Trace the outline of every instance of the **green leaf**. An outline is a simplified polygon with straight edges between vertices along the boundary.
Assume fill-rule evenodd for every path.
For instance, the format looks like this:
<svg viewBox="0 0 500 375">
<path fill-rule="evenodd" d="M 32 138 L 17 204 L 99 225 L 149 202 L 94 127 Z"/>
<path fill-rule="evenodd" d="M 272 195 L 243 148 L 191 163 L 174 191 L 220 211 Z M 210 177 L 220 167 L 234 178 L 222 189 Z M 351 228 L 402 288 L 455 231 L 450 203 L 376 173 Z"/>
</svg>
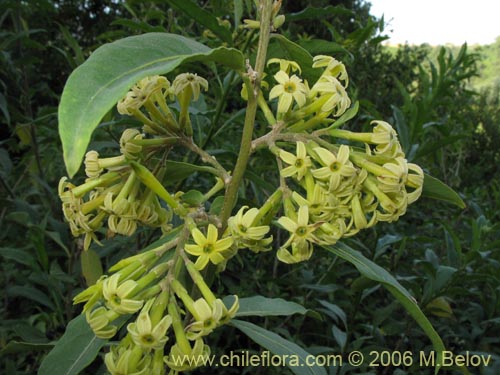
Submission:
<svg viewBox="0 0 500 375">
<path fill-rule="evenodd" d="M 307 50 L 311 55 L 336 55 L 341 53 L 350 57 L 352 56 L 349 51 L 345 49 L 342 45 L 328 40 L 319 39 L 315 39 L 309 40 L 304 39 L 299 41 L 300 46 Z"/>
<path fill-rule="evenodd" d="M 424 197 L 440 200 L 453 204 L 463 209 L 466 207 L 464 202 L 456 192 L 444 183 L 437 179 L 425 173 L 424 177 L 424 181 L 422 195 Z"/>
<path fill-rule="evenodd" d="M 57 342 L 55 346 L 44 359 L 39 370 L 38 375 L 77 375 L 93 361 L 107 340 L 97 338 L 91 329 L 86 320 L 84 315 L 79 315 L 68 324 L 66 331 L 62 337 Z"/>
<path fill-rule="evenodd" d="M 285 59 L 294 61 L 298 63 L 302 70 L 301 76 L 305 79 L 307 79 L 311 86 L 321 75 L 321 69 L 316 69 L 312 68 L 313 59 L 310 53 L 299 45 L 278 34 L 271 34 L 271 40 L 268 51 L 268 59 L 275 58 Z"/>
<path fill-rule="evenodd" d="M 81 65 L 70 75 L 63 92 L 59 108 L 59 131 L 63 146 L 64 159 L 70 178 L 78 171 L 93 131 L 107 112 L 123 97 L 134 83 L 147 76 L 168 73 L 183 63 L 199 61 L 206 63 L 217 62 L 236 70 L 244 70 L 244 57 L 238 50 L 223 48 L 211 49 L 195 41 L 181 36 L 165 33 L 151 33 L 123 39 L 100 47 Z"/>
<path fill-rule="evenodd" d="M 168 177 L 168 182 L 174 182 L 182 180 L 190 176 L 196 172 L 211 172 L 212 168 L 211 167 L 195 165 L 189 163 L 166 160 L 166 174 Z"/>
<path fill-rule="evenodd" d="M 253 296 L 255 297 L 240 298 L 239 303 L 240 307 L 236 315 L 237 317 L 248 316 L 287 316 L 295 314 L 306 314 L 308 310 L 302 306 L 294 302 L 287 301 L 280 298 L 267 298 L 263 296 Z"/>
<path fill-rule="evenodd" d="M 272 353 L 286 359 L 286 364 L 294 374 L 301 375 L 326 375 L 327 373 L 324 367 L 316 366 L 307 366 L 306 358 L 312 355 L 293 342 L 289 341 L 274 333 L 249 322 L 233 319 L 229 324 L 240 330 L 256 343 L 267 349 Z"/>
<path fill-rule="evenodd" d="M 399 108 L 395 106 L 391 106 L 392 108 L 394 121 L 398 135 L 399 139 L 400 139 L 401 145 L 407 155 L 409 150 L 410 144 L 410 133 L 406 121 L 405 117 L 403 113 Z"/>
<path fill-rule="evenodd" d="M 77 66 L 82 64 L 84 61 L 84 57 L 83 52 L 78 42 L 67 28 L 61 24 L 58 23 L 59 28 L 61 32 L 61 34 L 65 40 L 67 44 L 73 51 L 74 55 L 75 55 L 73 60 Z"/>
<path fill-rule="evenodd" d="M 241 19 L 243 15 L 244 9 L 243 0 L 233 0 L 234 8 L 234 27 L 237 28 L 238 28 L 241 23 Z"/>
<path fill-rule="evenodd" d="M 35 264 L 36 260 L 30 252 L 20 248 L 0 248 L 0 256 L 6 259 L 14 261 L 27 266 L 31 266 Z"/>
<path fill-rule="evenodd" d="M 220 25 L 216 17 L 211 13 L 202 8 L 197 4 L 190 0 L 167 0 L 167 2 L 176 8 L 182 11 L 191 19 L 204 26 L 209 29 L 223 41 L 232 46 L 232 34 L 231 30 Z"/>
<path fill-rule="evenodd" d="M 445 349 L 443 342 L 427 318 L 421 310 L 416 301 L 406 289 L 390 274 L 384 269 L 363 256 L 360 252 L 355 250 L 344 244 L 339 242 L 333 247 L 322 247 L 326 250 L 353 264 L 362 275 L 372 280 L 379 282 L 401 303 L 406 310 L 415 320 L 424 331 L 432 342 L 434 349 L 437 353 L 438 357 L 435 373 L 439 371 L 440 365 L 442 362 L 442 353 Z"/>
<path fill-rule="evenodd" d="M 0 95 L 0 110 L 3 114 L 6 120 L 7 125 L 10 125 L 10 113 L 9 115 L 8 105 L 5 97 L 1 92 Z"/>
<path fill-rule="evenodd" d="M 87 286 L 94 285 L 97 281 L 103 274 L 103 269 L 100 258 L 94 250 L 90 249 L 81 253 L 81 261 L 82 273 L 85 278 Z"/>
<path fill-rule="evenodd" d="M 14 286 L 7 288 L 6 292 L 8 296 L 15 297 L 21 297 L 29 299 L 49 308 L 55 311 L 55 306 L 48 296 L 40 290 L 33 287 L 25 286 Z"/>
<path fill-rule="evenodd" d="M 311 19 L 316 21 L 320 18 L 339 16 L 343 15 L 346 16 L 355 16 L 355 13 L 351 10 L 346 9 L 344 6 L 329 6 L 325 7 L 319 8 L 312 7 L 308 7 L 301 11 L 296 13 L 287 14 L 285 18 L 289 21 L 298 21 L 302 20 Z"/>
<path fill-rule="evenodd" d="M 14 353 L 25 352 L 32 353 L 36 351 L 43 351 L 54 347 L 54 343 L 41 343 L 23 342 L 14 340 L 9 342 L 4 346 L 0 352 L 1 355 L 4 355 Z"/>
</svg>

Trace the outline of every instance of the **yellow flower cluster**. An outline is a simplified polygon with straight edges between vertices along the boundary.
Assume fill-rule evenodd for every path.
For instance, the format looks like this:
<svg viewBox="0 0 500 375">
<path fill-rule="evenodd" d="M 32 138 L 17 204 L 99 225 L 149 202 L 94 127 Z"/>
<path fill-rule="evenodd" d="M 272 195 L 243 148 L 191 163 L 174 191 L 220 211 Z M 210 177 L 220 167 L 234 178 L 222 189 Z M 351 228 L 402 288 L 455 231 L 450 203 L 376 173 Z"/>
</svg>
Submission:
<svg viewBox="0 0 500 375">
<path fill-rule="evenodd" d="M 344 65 L 332 57 L 321 55 L 314 57 L 312 68 L 324 68 L 322 75 L 310 89 L 307 81 L 303 81 L 298 75 L 291 73 L 296 72 L 300 75 L 301 69 L 297 62 L 280 59 L 270 59 L 267 65 L 277 63 L 280 65 L 280 70 L 274 75 L 274 79 L 278 84 L 273 87 L 269 93 L 269 99 L 278 98 L 277 113 L 277 120 L 293 118 L 294 112 L 301 122 L 305 122 L 305 117 L 310 114 L 320 112 L 322 120 L 328 116 L 339 117 L 348 109 L 351 103 L 346 91 L 349 82 L 347 73 Z"/>
<path fill-rule="evenodd" d="M 239 307 L 238 297 L 234 296 L 232 304 L 229 308 L 212 292 L 195 265 L 184 256 L 185 266 L 192 281 L 202 296 L 194 301 L 183 284 L 176 279 L 168 276 L 173 266 L 173 261 L 156 264 L 160 258 L 178 242 L 174 241 L 140 254 L 124 259 L 111 268 L 112 276 L 102 276 L 97 283 L 82 292 L 73 299 L 75 303 L 85 302 L 84 311 L 88 322 L 97 337 L 108 339 L 114 337 L 119 327 L 117 320 L 120 316 L 138 313 L 134 321 L 128 324 L 126 336 L 105 355 L 105 364 L 110 374 L 165 374 L 168 368 L 177 372 L 191 370 L 197 366 L 199 357 L 208 356 L 211 351 L 202 339 L 216 328 L 228 323 L 235 315 Z"/>
<path fill-rule="evenodd" d="M 87 179 L 83 185 L 76 186 L 68 181 L 66 177 L 61 179 L 59 185 L 59 195 L 62 202 L 63 212 L 74 236 L 84 236 L 84 249 L 87 250 L 93 240 L 99 242 L 96 234 L 107 219 L 107 225 L 111 234 L 133 235 L 140 224 L 165 231 L 169 229 L 172 212 L 161 205 L 156 191 L 142 178 L 135 173 L 137 169 L 131 168 L 131 162 L 139 162 L 139 168 L 146 168 L 140 165 L 141 161 L 150 157 L 152 152 L 176 142 L 179 137 L 190 132 L 189 107 L 190 101 L 198 99 L 202 88 L 206 90 L 208 86 L 207 80 L 192 73 L 184 73 L 177 76 L 172 85 L 165 77 L 159 76 L 146 77 L 134 85 L 126 95 L 117 105 L 118 112 L 124 115 L 133 116 L 143 123 L 143 133 L 136 129 L 131 128 L 124 130 L 120 139 L 120 156 L 101 158 L 97 151 L 90 151 L 86 154 L 84 162 Z M 178 98 L 181 108 L 178 121 L 167 104 L 168 98 Z M 154 175 L 149 172 L 149 180 L 162 178 L 165 170 L 161 167 Z M 172 199 L 159 194 L 173 208 Z M 160 185 L 157 181 L 153 181 L 156 186 Z"/>
<path fill-rule="evenodd" d="M 142 147 L 132 142 L 140 138 L 140 133 L 134 129 L 126 129 L 120 140 L 122 155 L 109 158 L 99 158 L 99 154 L 95 151 L 88 152 L 85 159 L 85 168 L 88 179 L 81 186 L 75 186 L 64 177 L 59 182 L 59 196 L 62 202 L 62 207 L 65 218 L 69 224 L 74 237 L 84 235 L 84 250 L 88 249 L 92 240 L 98 242 L 96 232 L 102 228 L 106 220 L 110 232 L 129 236 L 136 231 L 138 224 L 160 228 L 167 231 L 170 227 L 169 223 L 172 217 L 171 211 L 161 206 L 159 199 L 153 190 L 143 184 L 129 164 L 129 160 L 136 160 L 141 158 Z M 159 178 L 164 173 L 161 169 L 158 174 Z"/>
<path fill-rule="evenodd" d="M 279 224 L 290 233 L 290 237 L 278 251 L 278 258 L 287 263 L 293 263 L 309 259 L 313 250 L 312 244 L 332 245 L 343 237 L 352 236 L 362 229 L 371 227 L 380 221 L 393 222 L 406 212 L 407 206 L 417 200 L 421 193 L 423 182 L 423 172 L 418 165 L 410 163 L 405 159 L 395 133 L 389 124 L 382 122 L 375 122 L 375 127 L 367 140 L 365 151 L 356 151 L 346 145 L 331 145 L 326 143 L 320 146 L 312 140 L 306 144 L 297 141 L 295 154 L 281 149 L 277 153 L 279 157 L 287 166 L 281 170 L 281 176 L 295 179 L 299 187 L 284 202 L 285 215 L 278 220 Z"/>
</svg>

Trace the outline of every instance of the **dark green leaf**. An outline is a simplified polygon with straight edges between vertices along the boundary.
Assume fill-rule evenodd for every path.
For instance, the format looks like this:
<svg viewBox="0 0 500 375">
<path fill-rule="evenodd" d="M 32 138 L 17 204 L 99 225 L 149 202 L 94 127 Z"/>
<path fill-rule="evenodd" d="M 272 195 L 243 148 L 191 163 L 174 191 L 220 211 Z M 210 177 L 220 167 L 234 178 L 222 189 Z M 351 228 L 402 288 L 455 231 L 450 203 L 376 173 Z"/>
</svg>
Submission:
<svg viewBox="0 0 500 375">
<path fill-rule="evenodd" d="M 190 176 L 195 172 L 202 172 L 211 170 L 209 167 L 196 165 L 187 163 L 167 160 L 166 163 L 166 175 L 169 182 L 174 182 L 182 180 Z"/>
<path fill-rule="evenodd" d="M 400 142 L 403 149 L 408 154 L 410 144 L 409 131 L 404 114 L 400 109 L 395 106 L 392 106 L 393 115 L 394 121 Z"/>
<path fill-rule="evenodd" d="M 350 56 L 352 56 L 349 51 L 345 49 L 342 45 L 331 41 L 319 39 L 314 39 L 312 40 L 300 40 L 298 43 L 312 55 L 336 55 L 340 53 Z"/>
<path fill-rule="evenodd" d="M 63 37 L 68 45 L 73 51 L 74 55 L 75 55 L 74 60 L 77 66 L 80 65 L 84 62 L 84 57 L 83 52 L 77 41 L 66 27 L 60 24 L 59 23 L 59 28 Z"/>
<path fill-rule="evenodd" d="M 80 65 L 70 76 L 63 91 L 59 108 L 59 131 L 63 145 L 64 157 L 68 173 L 71 177 L 77 172 L 93 131 L 107 112 L 123 97 L 131 86 L 142 78 L 151 75 L 168 73 L 183 63 L 196 61 L 209 62 L 218 62 L 236 70 L 244 70 L 244 57 L 238 50 L 223 48 L 211 49 L 197 42 L 178 35 L 163 33 L 151 33 L 138 36 L 129 37 L 103 46 L 97 49 L 84 64 Z"/>
<path fill-rule="evenodd" d="M 285 15 L 288 21 L 296 21 L 308 19 L 316 20 L 321 18 L 339 16 L 339 15 L 352 16 L 350 17 L 356 16 L 352 10 L 349 10 L 342 6 L 328 6 L 323 8 L 319 8 L 309 7 L 299 12 Z"/>
<path fill-rule="evenodd" d="M 200 7 L 199 5 L 190 0 L 166 0 L 168 3 L 182 11 L 191 19 L 204 26 L 209 29 L 223 41 L 231 45 L 232 43 L 232 35 L 231 30 L 222 26 L 214 15 Z"/>
<path fill-rule="evenodd" d="M 7 288 L 7 294 L 12 297 L 23 297 L 39 303 L 49 308 L 54 310 L 55 308 L 53 303 L 46 294 L 39 290 L 35 288 L 27 286 L 14 286 Z"/>
<path fill-rule="evenodd" d="M 440 337 L 434 329 L 432 325 L 421 310 L 416 301 L 406 289 L 390 274 L 384 269 L 363 256 L 360 252 L 355 250 L 344 244 L 339 242 L 335 246 L 329 247 L 322 247 L 328 251 L 353 264 L 362 275 L 380 283 L 401 303 L 406 310 L 415 320 L 424 331 L 432 342 L 434 349 L 437 353 L 438 357 L 437 361 L 436 374 L 439 369 L 442 357 L 442 353 L 445 349 L 444 345 Z"/>
<path fill-rule="evenodd" d="M 38 375 L 77 375 L 94 360 L 97 355 L 106 342 L 106 340 L 97 338 L 91 329 L 86 320 L 84 315 L 79 315 L 68 324 L 66 331 L 56 344 L 52 351 L 45 357 L 39 370 Z"/>
<path fill-rule="evenodd" d="M 307 310 L 302 306 L 294 302 L 287 301 L 280 298 L 267 298 L 263 296 L 255 296 L 253 297 L 241 298 L 239 301 L 240 307 L 236 315 L 237 317 L 248 316 L 286 316 L 296 314 L 306 314 Z"/>
<path fill-rule="evenodd" d="M 1 355 L 9 354 L 14 353 L 25 352 L 32 353 L 36 351 L 42 351 L 50 349 L 55 345 L 52 343 L 37 343 L 25 342 L 15 341 L 11 341 L 4 346 L 0 352 Z"/>
<path fill-rule="evenodd" d="M 233 0 L 234 6 L 234 26 L 236 29 L 240 25 L 242 16 L 244 11 L 243 0 Z"/>
<path fill-rule="evenodd" d="M 1 92 L 0 94 L 0 110 L 3 114 L 6 120 L 6 122 L 9 126 L 10 124 L 10 116 L 8 108 L 7 102 L 4 95 Z"/>
<path fill-rule="evenodd" d="M 153 26 L 149 24 L 146 22 L 138 20 L 122 19 L 117 19 L 110 24 L 113 25 L 118 25 L 127 27 L 131 30 L 136 31 L 140 31 L 144 33 L 151 32 L 166 32 L 165 28 L 162 26 Z"/>
<path fill-rule="evenodd" d="M 287 359 L 286 364 L 294 374 L 301 375 L 327 375 L 326 371 L 323 367 L 317 366 L 307 366 L 306 358 L 311 355 L 310 354 L 293 342 L 289 341 L 274 333 L 249 322 L 233 319 L 230 324 L 241 331 L 258 344 L 267 349 L 272 353 Z"/>
<path fill-rule="evenodd" d="M 439 180 L 425 173 L 424 179 L 424 183 L 423 187 L 422 196 L 434 199 L 441 200 L 454 204 L 462 209 L 466 207 L 464 202 L 457 193 L 448 186 Z"/>
<path fill-rule="evenodd" d="M 0 256 L 6 259 L 12 260 L 24 265 L 30 266 L 36 263 L 35 259 L 30 252 L 23 249 L 11 248 L 0 248 Z"/>
</svg>

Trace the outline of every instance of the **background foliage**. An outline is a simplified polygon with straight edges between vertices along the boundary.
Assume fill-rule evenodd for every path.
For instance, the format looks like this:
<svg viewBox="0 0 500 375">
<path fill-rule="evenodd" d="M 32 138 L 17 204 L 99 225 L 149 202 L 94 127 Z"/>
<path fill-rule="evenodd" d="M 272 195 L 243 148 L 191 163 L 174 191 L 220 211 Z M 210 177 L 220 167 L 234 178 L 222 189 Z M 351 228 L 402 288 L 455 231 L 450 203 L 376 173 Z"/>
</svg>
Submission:
<svg viewBox="0 0 500 375">
<path fill-rule="evenodd" d="M 491 354 L 497 363 L 479 371 L 483 374 L 499 374 L 500 249 L 500 181 L 499 176 L 500 104 L 498 76 L 493 76 L 494 56 L 498 55 L 499 42 L 481 49 L 438 49 L 408 46 L 391 49 L 383 46 L 384 22 L 369 15 L 370 4 L 354 0 L 284 1 L 283 12 L 288 18 L 281 32 L 314 54 L 330 54 L 345 62 L 351 78 L 350 95 L 361 103 L 360 116 L 348 126 L 367 129 L 371 119 L 384 119 L 395 124 L 408 157 L 457 190 L 468 204 L 465 210 L 422 198 L 397 224 L 379 225 L 347 243 L 390 272 L 412 293 L 445 342 L 447 348 L 457 353 L 467 350 Z M 65 174 L 57 128 L 57 106 L 63 86 L 70 72 L 87 58 L 99 45 L 123 37 L 152 31 L 176 33 L 195 38 L 211 47 L 219 45 L 221 40 L 252 51 L 253 41 L 234 31 L 251 10 L 251 1 L 198 1 L 203 8 L 220 19 L 220 25 L 211 29 L 184 13 L 179 1 L 11 0 L 0 3 L 0 245 L 2 298 L 0 302 L 1 374 L 35 374 L 45 354 L 61 336 L 68 322 L 80 312 L 72 306 L 72 296 L 94 276 L 88 272 L 88 265 L 101 263 L 105 269 L 123 254 L 131 254 L 157 235 L 142 230 L 131 240 L 116 237 L 93 249 L 98 256 L 81 259 L 80 244 L 73 239 L 62 217 L 56 191 L 58 179 Z M 239 294 L 242 298 L 258 294 L 298 302 L 314 313 L 289 317 L 268 317 L 255 322 L 291 340 L 315 354 L 379 350 L 429 350 L 429 341 L 397 302 L 379 285 L 361 276 L 352 266 L 326 252 L 317 251 L 311 261 L 292 267 L 276 262 L 272 256 L 247 254 L 237 257 L 216 282 L 220 294 Z M 233 75 L 219 77 L 210 72 L 211 91 L 196 109 L 205 116 L 194 116 L 195 137 L 224 163 L 235 155 L 243 116 L 239 83 Z M 276 175 L 268 174 L 269 155 L 261 155 L 252 161 L 239 200 L 263 202 Z M 210 344 L 221 354 L 237 349 L 260 349 L 234 328 L 226 328 L 213 336 Z M 104 153 L 115 145 L 122 118 L 111 112 L 95 134 L 91 147 Z M 364 373 L 431 374 L 432 369 L 411 368 L 361 369 Z M 289 373 L 286 369 L 226 369 L 224 373 Z M 174 182 L 177 188 L 202 186 L 207 182 L 195 176 Z M 98 358 L 84 373 L 103 373 L 102 360 Z M 329 369 L 330 374 L 354 373 L 360 371 L 346 367 Z M 214 106 L 213 98 L 224 98 L 225 108 Z M 193 162 L 194 155 L 180 155 Z"/>
</svg>

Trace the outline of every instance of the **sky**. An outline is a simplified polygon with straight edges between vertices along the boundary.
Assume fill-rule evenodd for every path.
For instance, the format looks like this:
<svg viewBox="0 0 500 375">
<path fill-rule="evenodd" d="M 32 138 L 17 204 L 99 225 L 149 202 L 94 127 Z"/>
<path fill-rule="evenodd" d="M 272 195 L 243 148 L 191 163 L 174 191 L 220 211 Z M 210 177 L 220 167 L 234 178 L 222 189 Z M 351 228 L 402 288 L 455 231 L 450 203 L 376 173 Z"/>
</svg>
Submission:
<svg viewBox="0 0 500 375">
<path fill-rule="evenodd" d="M 402 44 L 406 42 L 410 44 L 417 44 L 428 43 L 432 45 L 453 44 L 460 45 L 466 42 L 470 45 L 475 44 L 490 44 L 494 42 L 497 36 L 500 36 L 500 0 L 390 0 L 366 0 L 371 3 L 371 14 L 378 17 L 384 15 L 385 22 L 388 23 L 384 32 L 390 37 L 389 44 Z"/>
</svg>

